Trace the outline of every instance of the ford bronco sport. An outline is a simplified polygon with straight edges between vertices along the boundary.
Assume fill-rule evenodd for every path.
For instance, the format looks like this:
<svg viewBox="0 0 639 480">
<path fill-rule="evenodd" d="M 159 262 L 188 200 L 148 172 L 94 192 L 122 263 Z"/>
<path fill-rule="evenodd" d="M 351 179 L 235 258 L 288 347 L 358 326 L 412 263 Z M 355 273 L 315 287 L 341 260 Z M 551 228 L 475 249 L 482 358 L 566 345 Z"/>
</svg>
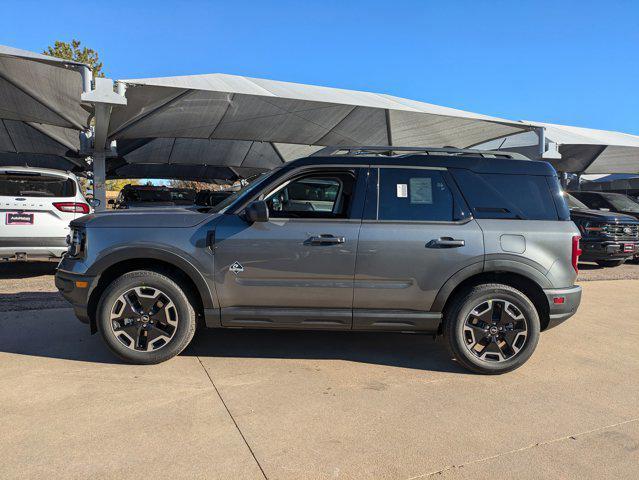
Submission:
<svg viewBox="0 0 639 480">
<path fill-rule="evenodd" d="M 580 233 L 571 220 L 555 171 L 548 163 L 523 159 L 514 154 L 468 150 L 388 147 L 329 147 L 310 157 L 292 161 L 264 175 L 214 207 L 197 210 L 135 210 L 94 214 L 75 220 L 69 248 L 56 273 L 56 286 L 72 304 L 78 318 L 100 333 L 110 349 L 126 361 L 142 364 L 158 363 L 179 354 L 191 341 L 198 323 L 213 328 L 255 328 L 415 332 L 444 335 L 453 357 L 463 366 L 475 372 L 491 374 L 507 372 L 521 366 L 533 353 L 541 332 L 573 316 L 580 302 L 581 288 L 575 285 Z"/>
</svg>

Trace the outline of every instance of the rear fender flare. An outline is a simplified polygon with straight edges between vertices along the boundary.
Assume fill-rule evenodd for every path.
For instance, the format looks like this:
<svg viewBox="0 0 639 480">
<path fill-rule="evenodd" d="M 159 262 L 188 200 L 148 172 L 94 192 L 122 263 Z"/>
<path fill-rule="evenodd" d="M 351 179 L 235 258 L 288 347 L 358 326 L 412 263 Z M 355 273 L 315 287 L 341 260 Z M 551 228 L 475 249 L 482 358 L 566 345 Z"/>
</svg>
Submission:
<svg viewBox="0 0 639 480">
<path fill-rule="evenodd" d="M 478 262 L 461 269 L 449 278 L 440 289 L 431 307 L 431 311 L 438 312 L 442 311 L 448 299 L 454 290 L 463 282 L 474 276 L 484 273 L 511 273 L 519 275 L 533 281 L 543 289 L 552 288 L 552 285 L 539 266 L 533 266 L 530 261 L 524 263 L 520 258 L 516 261 L 508 258 L 494 258 L 483 262 Z"/>
</svg>

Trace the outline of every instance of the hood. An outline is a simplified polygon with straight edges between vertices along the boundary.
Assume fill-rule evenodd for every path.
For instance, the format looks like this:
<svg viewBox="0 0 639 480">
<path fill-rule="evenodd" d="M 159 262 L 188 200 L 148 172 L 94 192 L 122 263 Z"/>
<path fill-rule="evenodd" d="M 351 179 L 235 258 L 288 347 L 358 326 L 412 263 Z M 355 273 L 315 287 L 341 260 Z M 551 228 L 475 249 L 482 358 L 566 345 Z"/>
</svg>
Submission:
<svg viewBox="0 0 639 480">
<path fill-rule="evenodd" d="M 71 222 L 71 227 L 104 228 L 186 228 L 195 226 L 204 221 L 211 218 L 216 215 L 209 213 L 203 213 L 196 210 L 174 207 L 176 208 L 150 208 L 127 210 L 118 210 L 101 212 L 83 216 Z"/>
<path fill-rule="evenodd" d="M 607 223 L 639 223 L 636 217 L 615 212 L 598 210 L 584 209 L 571 209 L 570 212 L 571 219 L 576 220 L 586 220 L 599 221 Z"/>
<path fill-rule="evenodd" d="M 630 216 L 636 219 L 639 219 L 639 212 L 635 212 L 623 211 L 621 213 L 625 215 Z"/>
</svg>

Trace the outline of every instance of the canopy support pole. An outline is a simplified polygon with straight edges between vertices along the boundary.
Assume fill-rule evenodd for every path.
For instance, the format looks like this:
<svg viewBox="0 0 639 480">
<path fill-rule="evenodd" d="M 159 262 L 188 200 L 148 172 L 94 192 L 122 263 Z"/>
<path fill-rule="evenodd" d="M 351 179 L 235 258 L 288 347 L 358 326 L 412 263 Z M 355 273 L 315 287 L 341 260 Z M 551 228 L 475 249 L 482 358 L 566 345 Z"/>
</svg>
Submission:
<svg viewBox="0 0 639 480">
<path fill-rule="evenodd" d="M 538 138 L 538 152 L 539 160 L 542 160 L 546 151 L 545 138 L 545 127 L 537 127 L 536 131 Z"/>
<path fill-rule="evenodd" d="M 95 207 L 96 211 L 102 211 L 106 209 L 106 160 L 107 154 L 111 154 L 111 148 L 107 143 L 110 118 L 113 107 L 126 105 L 127 101 L 124 95 L 125 91 L 119 84 L 115 93 L 113 80 L 104 78 L 95 78 L 93 84 L 93 90 L 82 94 L 82 101 L 89 104 L 93 105 L 95 113 L 95 122 L 93 140 L 93 189 L 94 199 L 99 200 Z"/>
</svg>

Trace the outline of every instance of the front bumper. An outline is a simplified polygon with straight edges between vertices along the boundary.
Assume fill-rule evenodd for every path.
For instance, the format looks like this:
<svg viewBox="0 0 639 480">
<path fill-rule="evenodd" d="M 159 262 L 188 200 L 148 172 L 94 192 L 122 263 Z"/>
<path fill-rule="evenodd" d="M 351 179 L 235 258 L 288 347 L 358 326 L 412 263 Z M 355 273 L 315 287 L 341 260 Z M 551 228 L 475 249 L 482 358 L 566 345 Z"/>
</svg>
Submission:
<svg viewBox="0 0 639 480">
<path fill-rule="evenodd" d="M 58 269 L 55 275 L 55 284 L 62 295 L 72 306 L 75 314 L 81 322 L 89 324 L 90 320 L 88 312 L 88 306 L 90 294 L 97 283 L 97 277 L 84 275 L 73 273 Z"/>
<path fill-rule="evenodd" d="M 639 244 L 635 241 L 606 241 L 602 240 L 596 241 L 587 241 L 581 240 L 582 253 L 579 260 L 591 261 L 602 260 L 618 260 L 631 258 L 637 254 Z M 631 250 L 627 251 L 625 246 L 631 246 Z"/>
<path fill-rule="evenodd" d="M 574 287 L 559 289 L 551 289 L 543 290 L 546 296 L 549 304 L 549 323 L 546 329 L 552 328 L 562 323 L 575 314 L 581 300 L 582 290 L 581 286 L 572 286 Z"/>
</svg>

